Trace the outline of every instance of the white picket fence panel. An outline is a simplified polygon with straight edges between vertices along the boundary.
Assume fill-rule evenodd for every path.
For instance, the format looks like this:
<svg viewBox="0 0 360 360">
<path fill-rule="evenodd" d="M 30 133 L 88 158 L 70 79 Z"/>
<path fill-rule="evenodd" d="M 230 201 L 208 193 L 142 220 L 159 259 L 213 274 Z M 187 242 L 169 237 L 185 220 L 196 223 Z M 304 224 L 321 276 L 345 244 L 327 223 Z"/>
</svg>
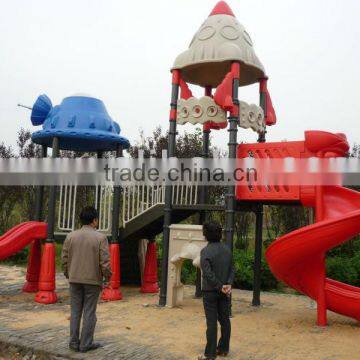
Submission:
<svg viewBox="0 0 360 360">
<path fill-rule="evenodd" d="M 156 206 L 165 202 L 165 185 L 151 185 L 139 184 L 137 185 L 126 186 L 122 188 L 122 210 L 121 214 L 124 228 L 127 223 Z M 76 225 L 76 220 L 79 214 L 76 213 L 77 209 L 76 205 L 79 200 L 77 186 L 68 185 L 60 186 L 60 194 L 58 210 L 58 217 L 57 230 L 61 232 L 69 232 L 74 230 Z M 98 230 L 107 234 L 111 233 L 113 194 L 113 186 L 101 186 L 96 188 L 95 193 L 95 206 L 99 211 L 99 226 Z M 173 184 L 172 205 L 197 205 L 198 189 L 197 185 Z"/>
<path fill-rule="evenodd" d="M 130 221 L 148 211 L 157 205 L 165 203 L 165 185 L 142 185 L 136 185 L 124 187 L 122 193 L 122 218 L 124 226 Z M 175 184 L 177 185 L 173 185 L 172 202 L 173 205 L 193 205 L 197 204 L 197 197 L 198 189 L 197 185 Z"/>
<path fill-rule="evenodd" d="M 60 186 L 60 195 L 58 211 L 58 230 L 68 232 L 74 230 L 75 226 L 76 201 L 77 193 L 77 186 L 67 185 L 63 185 L 65 186 Z"/>
<path fill-rule="evenodd" d="M 61 233 L 75 231 L 77 217 L 78 217 L 76 204 L 80 201 L 78 198 L 79 193 L 76 185 L 64 185 L 60 186 L 59 197 L 57 231 Z M 108 186 L 103 186 L 99 187 L 96 187 L 95 194 L 95 208 L 99 209 L 99 225 L 98 230 L 105 233 L 109 234 L 111 230 L 111 223 L 113 192 L 113 188 Z M 98 201 L 100 201 L 100 206 L 98 206 Z M 98 195 L 100 190 L 100 197 Z"/>
</svg>

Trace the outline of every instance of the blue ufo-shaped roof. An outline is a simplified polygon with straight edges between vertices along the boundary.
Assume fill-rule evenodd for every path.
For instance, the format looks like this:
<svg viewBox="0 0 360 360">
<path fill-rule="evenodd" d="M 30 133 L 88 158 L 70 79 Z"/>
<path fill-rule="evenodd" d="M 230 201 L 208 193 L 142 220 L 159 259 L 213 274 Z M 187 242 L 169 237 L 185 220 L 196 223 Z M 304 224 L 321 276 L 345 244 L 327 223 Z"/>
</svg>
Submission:
<svg viewBox="0 0 360 360">
<path fill-rule="evenodd" d="M 121 144 L 126 150 L 130 145 L 128 139 L 120 135 L 120 128 L 119 124 L 112 120 L 107 111 L 104 104 L 101 100 L 87 96 L 72 96 L 64 98 L 60 105 L 51 108 L 51 100 L 45 95 L 41 95 L 34 104 L 31 117 L 33 125 L 43 125 L 43 129 L 32 133 L 32 139 L 35 143 L 51 147 L 54 136 L 59 139 L 59 149 L 84 152 L 101 151 L 109 151 L 116 150 L 118 144 Z"/>
</svg>

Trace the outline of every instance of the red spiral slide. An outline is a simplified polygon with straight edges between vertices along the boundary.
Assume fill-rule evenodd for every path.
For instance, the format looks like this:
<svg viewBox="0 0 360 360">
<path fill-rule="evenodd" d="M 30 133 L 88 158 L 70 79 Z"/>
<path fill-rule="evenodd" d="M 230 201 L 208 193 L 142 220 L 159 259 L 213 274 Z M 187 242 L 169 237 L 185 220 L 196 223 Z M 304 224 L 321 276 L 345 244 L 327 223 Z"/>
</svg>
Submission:
<svg viewBox="0 0 360 360">
<path fill-rule="evenodd" d="M 318 305 L 318 325 L 326 325 L 326 309 L 356 319 L 360 322 L 360 288 L 341 283 L 325 277 L 325 255 L 327 251 L 345 242 L 360 233 L 360 193 L 338 186 L 324 186 L 322 190 L 321 203 L 316 206 L 321 206 L 323 215 L 321 220 L 313 224 L 299 229 L 279 238 L 270 245 L 266 253 L 266 257 L 270 267 L 275 276 L 291 287 L 317 301 Z"/>
<path fill-rule="evenodd" d="M 315 210 L 315 223 L 296 230 L 277 239 L 267 248 L 266 257 L 270 268 L 276 277 L 299 292 L 308 296 L 317 302 L 318 316 L 318 325 L 324 326 L 327 322 L 326 315 L 327 309 L 360 321 L 360 288 L 341 283 L 326 277 L 326 252 L 333 248 L 342 244 L 360 233 L 360 193 L 340 186 L 320 184 L 309 185 L 295 184 L 286 187 L 280 184 L 276 189 L 274 185 L 268 189 L 255 180 L 251 187 L 242 184 L 237 187 L 237 198 L 241 200 L 267 202 L 265 201 L 276 201 L 280 203 L 284 201 L 298 202 Z M 349 149 L 349 145 L 344 135 L 320 131 L 305 131 L 305 141 L 246 144 L 238 145 L 238 158 L 242 159 L 251 156 L 257 158 L 287 158 L 304 159 L 312 157 L 324 158 L 345 157 Z M 334 176 L 335 183 L 339 184 L 341 180 L 337 173 L 329 174 L 325 177 Z"/>
<path fill-rule="evenodd" d="M 3 260 L 10 256 L 15 254 L 24 248 L 35 240 L 40 239 L 46 239 L 47 224 L 42 222 L 31 221 L 29 222 L 25 222 L 18 225 L 13 228 L 0 237 L 0 260 Z"/>
</svg>

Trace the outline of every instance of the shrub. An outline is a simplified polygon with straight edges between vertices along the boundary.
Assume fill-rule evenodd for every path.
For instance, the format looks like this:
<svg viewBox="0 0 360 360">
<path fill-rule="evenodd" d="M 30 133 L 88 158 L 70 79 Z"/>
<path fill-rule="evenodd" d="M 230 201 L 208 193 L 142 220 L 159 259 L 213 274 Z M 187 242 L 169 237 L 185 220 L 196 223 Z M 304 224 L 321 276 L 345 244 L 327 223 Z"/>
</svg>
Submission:
<svg viewBox="0 0 360 360">
<path fill-rule="evenodd" d="M 6 259 L 6 262 L 10 264 L 19 265 L 23 265 L 27 263 L 27 260 L 29 252 L 29 247 L 27 247 L 25 248 L 14 255 Z"/>
<path fill-rule="evenodd" d="M 351 260 L 351 262 L 352 266 L 356 273 L 356 280 L 354 284 L 355 285 L 360 287 L 360 250 Z"/>
<path fill-rule="evenodd" d="M 196 267 L 193 266 L 192 261 L 193 260 L 185 260 L 182 267 L 181 277 L 181 281 L 185 284 L 189 284 L 194 285 L 196 281 Z"/>
<path fill-rule="evenodd" d="M 234 253 L 235 271 L 236 269 L 235 277 L 234 286 L 239 288 L 251 290 L 253 289 L 254 263 L 254 256 L 253 252 L 249 252 L 242 250 L 235 250 Z M 278 281 L 272 274 L 264 257 L 262 257 L 261 268 L 261 290 L 269 290 L 276 289 L 278 285 Z"/>
<path fill-rule="evenodd" d="M 338 256 L 332 257 L 327 257 L 326 264 L 327 276 L 335 280 L 346 283 L 350 285 L 356 285 L 358 281 L 358 273 L 356 267 L 357 265 L 359 270 L 360 266 L 360 254 L 353 258 L 347 258 Z"/>
</svg>

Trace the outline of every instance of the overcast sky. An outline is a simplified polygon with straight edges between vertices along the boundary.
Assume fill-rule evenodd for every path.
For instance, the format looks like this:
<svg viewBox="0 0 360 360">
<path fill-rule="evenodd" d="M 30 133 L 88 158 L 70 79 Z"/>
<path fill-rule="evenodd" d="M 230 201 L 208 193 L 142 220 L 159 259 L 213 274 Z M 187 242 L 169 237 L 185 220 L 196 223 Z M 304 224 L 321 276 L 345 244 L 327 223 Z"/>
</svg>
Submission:
<svg viewBox="0 0 360 360">
<path fill-rule="evenodd" d="M 17 131 L 22 127 L 36 130 L 30 124 L 29 111 L 16 107 L 17 103 L 32 105 L 39 94 L 46 93 L 56 105 L 65 97 L 79 92 L 90 94 L 103 100 L 111 117 L 120 123 L 122 134 L 133 141 L 139 137 L 139 129 L 143 129 L 147 136 L 158 124 L 167 129 L 170 97 L 170 68 L 176 56 L 188 47 L 192 37 L 217 2 L 213 0 L 174 0 L 132 1 L 108 0 L 0 0 L 0 140 L 15 145 Z M 360 142 L 360 0 L 228 0 L 229 5 L 252 38 L 255 50 L 269 77 L 269 87 L 278 119 L 277 125 L 268 129 L 268 141 L 301 140 L 305 129 L 318 129 L 346 133 L 351 143 Z M 239 97 L 246 102 L 258 102 L 258 88 L 253 86 L 240 89 Z M 215 144 L 226 148 L 228 133 L 224 130 L 213 133 Z M 239 141 L 256 141 L 256 134 L 250 130 L 239 129 Z M 191 125 L 186 126 L 191 131 Z"/>
</svg>

